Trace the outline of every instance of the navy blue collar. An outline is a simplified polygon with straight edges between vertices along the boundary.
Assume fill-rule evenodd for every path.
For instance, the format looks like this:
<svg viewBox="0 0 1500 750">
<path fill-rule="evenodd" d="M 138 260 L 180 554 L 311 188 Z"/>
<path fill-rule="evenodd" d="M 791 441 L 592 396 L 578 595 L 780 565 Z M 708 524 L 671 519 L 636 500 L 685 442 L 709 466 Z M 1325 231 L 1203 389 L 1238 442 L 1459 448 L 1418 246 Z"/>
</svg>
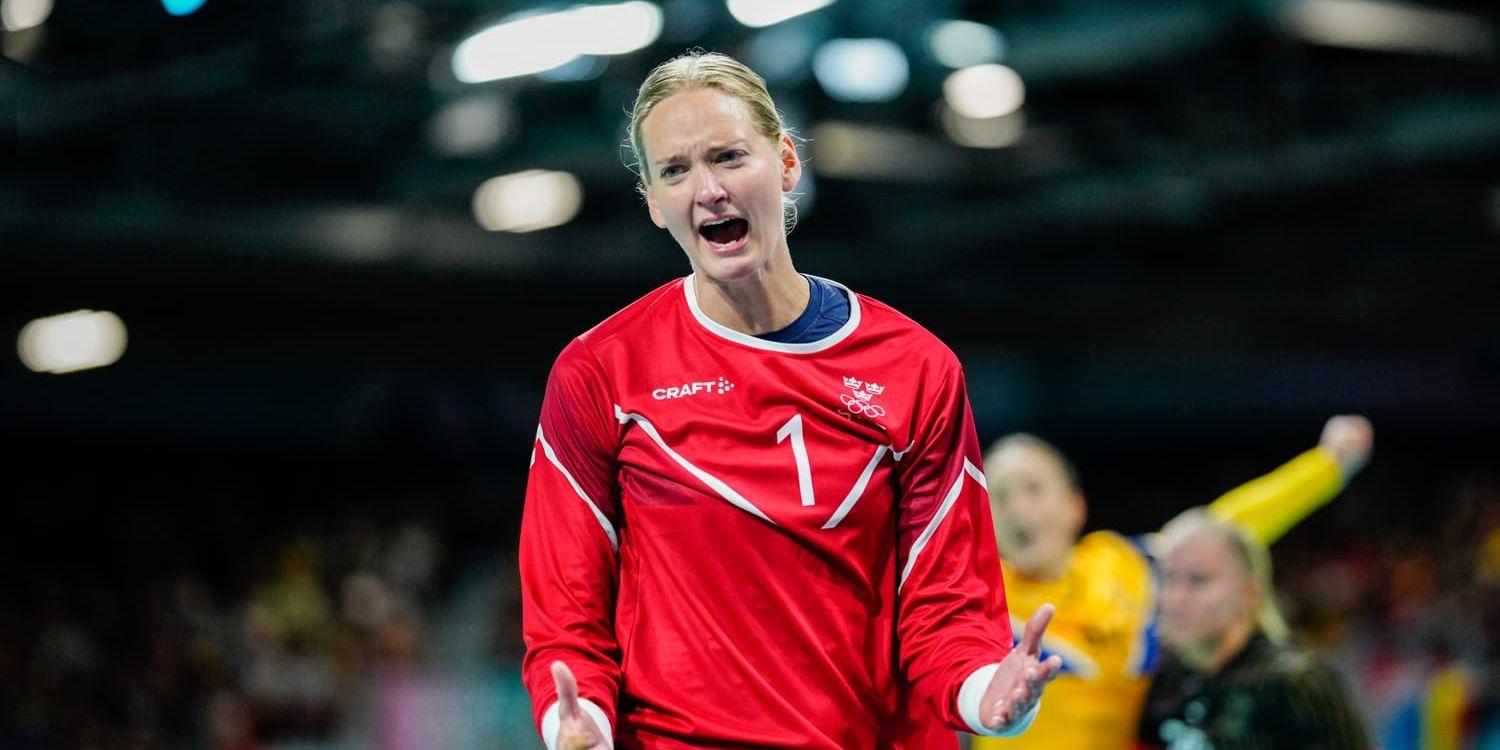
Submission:
<svg viewBox="0 0 1500 750">
<path fill-rule="evenodd" d="M 843 327 L 850 318 L 850 303 L 847 295 L 842 289 L 823 279 L 802 274 L 808 280 L 810 294 L 807 306 L 797 319 L 782 329 L 756 336 L 761 339 L 778 343 L 807 343 L 821 340 Z"/>
</svg>

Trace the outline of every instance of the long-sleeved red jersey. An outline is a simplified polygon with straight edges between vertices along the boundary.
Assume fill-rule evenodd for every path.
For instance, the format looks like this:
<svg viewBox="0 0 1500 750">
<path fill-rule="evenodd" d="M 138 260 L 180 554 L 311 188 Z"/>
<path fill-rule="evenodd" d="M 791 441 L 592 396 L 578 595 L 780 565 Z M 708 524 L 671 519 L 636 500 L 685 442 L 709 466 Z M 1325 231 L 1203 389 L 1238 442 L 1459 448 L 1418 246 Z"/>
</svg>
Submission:
<svg viewBox="0 0 1500 750">
<path fill-rule="evenodd" d="M 548 665 L 560 659 L 576 673 L 582 697 L 598 705 L 618 748 L 763 747 L 828 749 L 956 747 L 954 729 L 969 729 L 956 704 L 961 684 L 980 667 L 1000 661 L 1012 644 L 976 437 L 958 359 L 935 336 L 884 304 L 850 292 L 850 321 L 832 335 L 805 345 L 773 343 L 722 327 L 698 310 L 689 276 L 660 287 L 573 341 L 559 356 L 548 383 L 528 482 L 520 551 L 526 657 L 523 671 L 539 726 L 556 697 Z"/>
</svg>

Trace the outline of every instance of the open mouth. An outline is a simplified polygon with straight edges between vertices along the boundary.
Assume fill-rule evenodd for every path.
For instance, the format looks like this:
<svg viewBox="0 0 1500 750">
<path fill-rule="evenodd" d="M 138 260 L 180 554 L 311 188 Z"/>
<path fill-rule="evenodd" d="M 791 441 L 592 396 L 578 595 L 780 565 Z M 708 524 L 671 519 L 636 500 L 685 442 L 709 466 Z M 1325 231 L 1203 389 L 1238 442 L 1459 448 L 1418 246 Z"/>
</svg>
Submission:
<svg viewBox="0 0 1500 750">
<path fill-rule="evenodd" d="M 707 222 L 699 227 L 699 234 L 714 245 L 722 246 L 734 244 L 748 235 L 749 225 L 747 220 L 735 217 L 721 220 Z"/>
</svg>

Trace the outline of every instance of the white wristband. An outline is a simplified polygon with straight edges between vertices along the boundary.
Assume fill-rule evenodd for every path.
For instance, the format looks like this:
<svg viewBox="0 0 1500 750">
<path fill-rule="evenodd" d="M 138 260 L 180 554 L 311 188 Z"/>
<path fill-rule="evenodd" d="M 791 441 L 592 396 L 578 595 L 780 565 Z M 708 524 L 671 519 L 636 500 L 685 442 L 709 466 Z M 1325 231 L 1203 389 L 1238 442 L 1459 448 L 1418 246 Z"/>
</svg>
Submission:
<svg viewBox="0 0 1500 750">
<path fill-rule="evenodd" d="M 1040 707 L 1039 700 L 1026 715 L 1015 719 L 1009 724 L 998 729 L 990 729 L 984 726 L 981 719 L 981 701 L 1000 664 L 994 663 L 976 669 L 962 684 L 957 699 L 958 713 L 974 734 L 989 737 L 1013 737 L 1026 731 L 1035 719 Z"/>
</svg>

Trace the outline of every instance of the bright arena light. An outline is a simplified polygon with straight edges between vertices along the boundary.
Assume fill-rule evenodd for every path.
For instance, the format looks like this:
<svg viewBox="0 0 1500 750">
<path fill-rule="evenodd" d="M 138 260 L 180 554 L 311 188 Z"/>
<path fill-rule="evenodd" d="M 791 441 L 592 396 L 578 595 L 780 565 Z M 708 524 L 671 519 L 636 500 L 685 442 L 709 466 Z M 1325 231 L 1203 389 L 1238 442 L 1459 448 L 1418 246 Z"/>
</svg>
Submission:
<svg viewBox="0 0 1500 750">
<path fill-rule="evenodd" d="M 185 16 L 197 11 L 204 5 L 205 0 L 162 0 L 163 7 L 170 15 L 177 16 Z"/>
<path fill-rule="evenodd" d="M 818 49 L 813 58 L 813 69 L 819 83 L 828 94 L 835 99 L 848 102 L 880 102 L 894 100 L 905 89 L 909 78 L 909 65 L 906 57 L 898 45 L 888 39 L 873 38 L 869 39 L 837 39 L 826 42 Z"/>
<path fill-rule="evenodd" d="M 1303 0 L 1287 6 L 1282 19 L 1295 33 L 1316 44 L 1362 49 L 1459 55 L 1481 55 L 1492 51 L 1495 42 L 1487 25 L 1476 17 L 1457 12 L 1377 0 Z"/>
<path fill-rule="evenodd" d="M 584 55 L 620 55 L 645 47 L 657 39 L 662 31 L 663 17 L 661 9 L 652 2 L 634 1 L 609 5 L 578 6 L 564 11 L 512 17 L 471 36 L 459 44 L 453 53 L 452 66 L 455 77 L 462 82 L 475 83 L 539 73 L 565 65 Z"/>
<path fill-rule="evenodd" d="M 484 154 L 509 141 L 515 133 L 517 118 L 514 106 L 507 100 L 489 93 L 482 93 L 451 102 L 442 107 L 428 122 L 427 135 L 432 148 L 441 155 L 451 157 L 472 157 Z"/>
<path fill-rule="evenodd" d="M 963 20 L 949 20 L 934 24 L 929 31 L 926 39 L 928 50 L 935 60 L 948 67 L 957 69 L 989 63 L 996 63 L 1004 59 L 1006 52 L 1005 40 L 995 28 L 984 24 Z"/>
<path fill-rule="evenodd" d="M 53 7 L 53 0 L 0 0 L 0 25 L 7 31 L 19 31 L 39 26 L 45 22 L 50 15 Z"/>
<path fill-rule="evenodd" d="M 103 311 L 79 310 L 73 312 L 34 320 L 23 327 L 18 339 L 18 352 L 23 363 L 32 371 L 59 374 L 110 365 L 118 360 L 125 350 L 127 335 L 123 321 L 113 313 Z"/>
<path fill-rule="evenodd" d="M 477 189 L 473 199 L 473 211 L 476 221 L 488 231 L 529 232 L 562 225 L 572 220 L 581 208 L 583 194 L 580 182 L 570 173 L 542 170 L 529 170 L 492 178 Z"/>
<path fill-rule="evenodd" d="M 961 115 L 944 106 L 941 115 L 941 123 L 944 130 L 955 143 L 972 148 L 996 149 L 1010 147 L 1020 142 L 1026 133 L 1025 113 L 1018 111 L 996 118 L 972 118 Z"/>
<path fill-rule="evenodd" d="M 944 81 L 943 90 L 948 106 L 956 113 L 964 117 L 979 119 L 998 118 L 1018 110 L 1025 102 L 1025 88 L 1020 76 L 1013 70 L 1000 64 L 983 64 L 962 69 L 954 72 Z"/>
<path fill-rule="evenodd" d="M 649 2 L 628 2 L 611 5 L 581 6 L 570 11 L 574 34 L 581 54 L 602 55 L 621 55 L 640 49 L 654 42 L 660 35 L 663 25 L 663 13 L 657 5 Z"/>
<path fill-rule="evenodd" d="M 831 5 L 834 0 L 727 0 L 727 7 L 732 16 L 741 23 L 750 27 L 766 27 Z"/>
</svg>

